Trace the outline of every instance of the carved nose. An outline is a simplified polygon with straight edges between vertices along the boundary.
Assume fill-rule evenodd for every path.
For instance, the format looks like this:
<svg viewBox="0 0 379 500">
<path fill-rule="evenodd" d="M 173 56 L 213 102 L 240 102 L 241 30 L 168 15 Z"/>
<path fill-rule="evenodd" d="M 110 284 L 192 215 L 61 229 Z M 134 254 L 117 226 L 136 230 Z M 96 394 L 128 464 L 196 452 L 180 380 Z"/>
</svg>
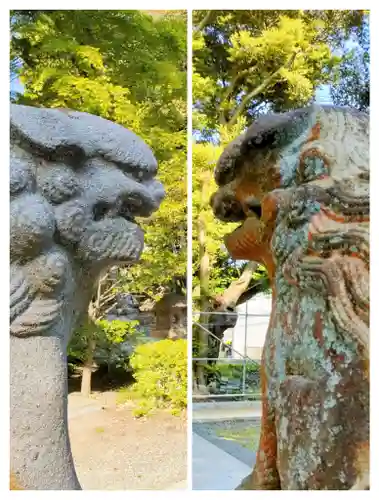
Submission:
<svg viewBox="0 0 379 500">
<path fill-rule="evenodd" d="M 223 195 L 218 191 L 211 197 L 210 202 L 214 213 L 217 218 L 222 221 L 227 222 L 237 222 L 245 220 L 246 216 L 240 202 L 235 199 L 229 195 Z"/>
<path fill-rule="evenodd" d="M 155 180 L 151 182 L 151 186 L 150 188 L 152 191 L 152 195 L 156 202 L 158 208 L 161 203 L 165 197 L 166 194 L 163 186 L 161 182 Z"/>
<path fill-rule="evenodd" d="M 165 196 L 165 191 L 162 183 L 154 179 L 143 184 L 145 194 L 148 193 L 148 197 L 144 197 L 144 203 L 140 206 L 141 216 L 148 217 L 154 212 L 159 209 L 160 205 L 163 200 Z"/>
<path fill-rule="evenodd" d="M 156 180 L 151 180 L 140 183 L 135 182 L 128 179 L 121 194 L 118 197 L 117 205 L 118 211 L 118 215 L 124 216 L 143 217 L 149 217 L 154 212 L 159 209 L 161 203 L 165 196 L 165 192 L 162 184 Z"/>
</svg>

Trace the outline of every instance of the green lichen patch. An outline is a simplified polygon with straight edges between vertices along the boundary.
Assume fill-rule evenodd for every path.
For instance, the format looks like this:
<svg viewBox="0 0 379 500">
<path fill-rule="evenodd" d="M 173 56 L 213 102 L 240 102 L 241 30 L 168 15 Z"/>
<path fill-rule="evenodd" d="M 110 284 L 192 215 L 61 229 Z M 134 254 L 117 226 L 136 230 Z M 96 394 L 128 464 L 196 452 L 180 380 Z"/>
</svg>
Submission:
<svg viewBox="0 0 379 500">
<path fill-rule="evenodd" d="M 250 425 L 244 428 L 228 429 L 220 429 L 216 432 L 218 436 L 226 440 L 233 441 L 253 451 L 257 450 L 259 442 L 260 434 L 260 426 L 254 425 Z"/>
</svg>

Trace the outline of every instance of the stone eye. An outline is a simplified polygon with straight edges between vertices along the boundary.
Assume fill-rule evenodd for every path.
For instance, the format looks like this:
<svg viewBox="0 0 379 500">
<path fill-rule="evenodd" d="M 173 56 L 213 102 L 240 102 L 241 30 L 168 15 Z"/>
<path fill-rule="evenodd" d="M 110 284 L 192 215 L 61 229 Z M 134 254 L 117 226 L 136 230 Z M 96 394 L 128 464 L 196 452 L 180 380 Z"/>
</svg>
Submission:
<svg viewBox="0 0 379 500">
<path fill-rule="evenodd" d="M 93 216 L 95 221 L 98 221 L 102 219 L 106 216 L 110 209 L 110 204 L 109 204 L 105 202 L 97 202 L 93 208 Z"/>
</svg>

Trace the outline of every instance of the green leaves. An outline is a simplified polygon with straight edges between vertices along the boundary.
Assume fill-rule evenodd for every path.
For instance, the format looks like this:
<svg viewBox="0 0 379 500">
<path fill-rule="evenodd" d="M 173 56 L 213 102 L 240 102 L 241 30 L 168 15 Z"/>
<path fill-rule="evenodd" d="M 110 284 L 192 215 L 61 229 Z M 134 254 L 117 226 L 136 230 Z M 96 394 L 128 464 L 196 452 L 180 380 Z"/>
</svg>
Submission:
<svg viewBox="0 0 379 500">
<path fill-rule="evenodd" d="M 363 14 L 357 11 L 269 11 L 252 10 L 248 11 L 217 11 L 204 25 L 205 13 L 201 11 L 194 11 L 194 20 L 202 29 L 196 31 L 193 48 L 194 58 L 194 96 L 197 113 L 195 125 L 216 131 L 220 123 L 225 124 L 236 123 L 240 116 L 246 116 L 248 125 L 258 114 L 270 110 L 283 111 L 307 104 L 313 97 L 316 86 L 333 82 L 335 78 L 335 71 L 340 63 L 340 58 L 333 54 L 333 50 L 341 47 L 352 31 L 361 24 Z"/>
<path fill-rule="evenodd" d="M 140 416 L 144 415 L 157 408 L 170 408 L 172 412 L 176 413 L 186 408 L 187 404 L 187 340 L 180 339 L 175 341 L 167 340 L 144 344 L 137 347 L 135 352 L 131 358 L 131 365 L 134 371 L 133 375 L 136 381 L 132 389 L 133 395 L 135 399 L 139 400 L 139 406 L 136 408 L 135 415 Z"/>
<path fill-rule="evenodd" d="M 340 59 L 342 61 L 331 92 L 333 100 L 336 104 L 343 105 L 347 105 L 364 111 L 368 109 L 370 104 L 370 44 L 369 21 L 369 14 L 365 13 L 363 25 L 350 40 L 350 48 L 346 49 Z"/>
<path fill-rule="evenodd" d="M 109 321 L 102 319 L 104 320 L 99 320 L 95 323 L 99 329 L 103 334 L 108 342 L 114 344 L 118 344 L 124 342 L 128 336 L 130 336 L 136 333 L 136 327 L 138 326 L 139 322 L 135 320 L 131 321 L 125 321 L 117 320 Z"/>
</svg>

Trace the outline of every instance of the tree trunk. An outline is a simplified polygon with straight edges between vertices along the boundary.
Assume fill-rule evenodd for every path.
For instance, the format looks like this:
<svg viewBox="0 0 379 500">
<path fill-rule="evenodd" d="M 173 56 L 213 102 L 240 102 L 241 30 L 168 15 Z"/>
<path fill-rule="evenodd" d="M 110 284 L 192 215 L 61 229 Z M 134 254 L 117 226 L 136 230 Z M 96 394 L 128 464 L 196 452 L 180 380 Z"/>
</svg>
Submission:
<svg viewBox="0 0 379 500">
<path fill-rule="evenodd" d="M 253 274 L 258 267 L 258 263 L 253 262 L 249 262 L 246 266 L 239 279 L 233 281 L 221 296 L 217 296 L 213 304 L 213 309 L 217 314 L 211 314 L 208 318 L 209 321 L 208 326 L 209 331 L 213 333 L 213 345 L 207 351 L 206 357 L 218 357 L 219 349 L 224 336 L 224 332 L 230 328 L 234 328 L 237 322 L 237 314 L 231 314 L 235 309 L 242 297 L 247 300 L 257 292 L 259 283 L 252 287 L 251 292 L 248 288 Z M 209 364 L 214 364 L 214 362 L 209 362 Z"/>
<path fill-rule="evenodd" d="M 208 11 L 204 17 L 197 27 L 195 29 L 200 32 L 202 30 L 216 17 L 217 13 L 216 11 L 212 10 Z"/>
<path fill-rule="evenodd" d="M 200 268 L 199 272 L 200 286 L 200 304 L 201 310 L 205 310 L 208 306 L 209 296 L 209 280 L 210 270 L 209 268 L 210 264 L 209 255 L 206 246 L 206 227 L 205 214 L 208 207 L 209 195 L 210 172 L 208 172 L 203 175 L 202 184 L 202 191 L 200 212 L 198 221 L 199 227 L 199 240 Z"/>
<path fill-rule="evenodd" d="M 94 338 L 90 337 L 87 348 L 86 356 L 86 360 L 83 367 L 81 383 L 81 395 L 85 397 L 90 397 L 91 393 L 91 382 L 92 372 L 94 357 L 94 353 L 96 346 L 96 342 Z"/>
<path fill-rule="evenodd" d="M 289 58 L 285 65 L 279 68 L 270 75 L 259 85 L 248 94 L 243 97 L 234 113 L 228 123 L 228 127 L 235 125 L 247 106 L 257 95 L 263 92 L 266 88 L 275 83 L 275 78 L 279 75 L 282 68 L 290 68 L 294 62 L 298 52 L 294 52 Z"/>
<path fill-rule="evenodd" d="M 242 294 L 245 293 L 248 288 L 250 282 L 253 274 L 256 270 L 259 264 L 250 260 L 246 266 L 239 279 L 232 282 L 229 286 L 219 298 L 221 303 L 224 308 L 230 307 L 234 308 L 237 304 Z"/>
<path fill-rule="evenodd" d="M 88 309 L 88 324 L 87 329 L 89 337 L 86 353 L 86 357 L 83 368 L 81 383 L 81 395 L 85 397 L 90 397 L 91 393 L 91 385 L 92 371 L 94 360 L 94 354 L 96 346 L 96 341 L 94 334 L 95 323 L 99 316 L 101 303 L 101 292 L 102 284 L 107 280 L 107 273 L 103 273 L 105 274 L 99 278 L 97 285 L 95 300 L 90 302 Z"/>
<path fill-rule="evenodd" d="M 206 246 L 206 229 L 205 212 L 208 206 L 210 177 L 210 172 L 206 172 L 203 176 L 202 181 L 202 191 L 200 213 L 198 222 L 199 226 L 200 266 L 199 274 L 200 286 L 200 312 L 206 312 L 209 308 L 209 284 L 210 264 L 209 255 Z M 198 326 L 195 330 L 195 337 L 198 342 L 199 348 L 199 357 L 205 357 L 207 352 L 208 338 L 207 332 Z M 206 389 L 206 377 L 204 367 L 207 363 L 199 360 L 196 364 L 196 379 L 198 387 L 202 393 Z M 206 329 L 208 321 L 207 315 L 200 315 L 200 322 Z"/>
</svg>

